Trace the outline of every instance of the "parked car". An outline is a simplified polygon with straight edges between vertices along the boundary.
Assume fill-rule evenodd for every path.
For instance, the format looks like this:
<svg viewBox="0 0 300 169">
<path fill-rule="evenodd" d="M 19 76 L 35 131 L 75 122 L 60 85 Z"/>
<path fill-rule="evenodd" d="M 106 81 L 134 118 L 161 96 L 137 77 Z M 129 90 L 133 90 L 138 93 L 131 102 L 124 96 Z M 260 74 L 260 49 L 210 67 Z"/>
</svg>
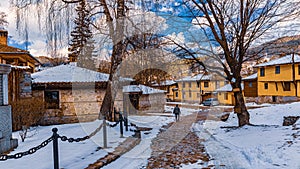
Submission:
<svg viewBox="0 0 300 169">
<path fill-rule="evenodd" d="M 205 100 L 204 99 L 203 104 L 205 106 L 212 106 L 219 105 L 219 101 L 215 98 L 209 98 Z"/>
</svg>

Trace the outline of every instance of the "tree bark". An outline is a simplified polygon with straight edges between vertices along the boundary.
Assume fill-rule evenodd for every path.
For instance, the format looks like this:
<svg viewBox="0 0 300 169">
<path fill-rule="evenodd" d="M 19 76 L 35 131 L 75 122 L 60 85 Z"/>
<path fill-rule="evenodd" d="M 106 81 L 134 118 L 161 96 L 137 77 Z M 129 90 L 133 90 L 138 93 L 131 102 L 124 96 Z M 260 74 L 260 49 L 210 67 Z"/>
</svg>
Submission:
<svg viewBox="0 0 300 169">
<path fill-rule="evenodd" d="M 238 117 L 238 119 L 239 127 L 250 124 L 250 115 L 248 111 L 247 110 L 245 103 L 244 97 L 242 91 L 241 84 L 240 82 L 236 82 L 236 83 L 232 85 L 234 93 L 235 101 L 234 109 L 234 113 L 236 113 Z"/>
<path fill-rule="evenodd" d="M 113 111 L 113 106 L 112 104 L 114 103 L 112 95 L 112 81 L 109 80 L 107 84 L 106 92 L 103 100 L 102 103 L 100 110 L 99 116 L 98 119 L 103 119 L 103 117 L 106 117 L 107 120 L 111 121 L 111 116 L 112 118 L 111 114 Z"/>
</svg>

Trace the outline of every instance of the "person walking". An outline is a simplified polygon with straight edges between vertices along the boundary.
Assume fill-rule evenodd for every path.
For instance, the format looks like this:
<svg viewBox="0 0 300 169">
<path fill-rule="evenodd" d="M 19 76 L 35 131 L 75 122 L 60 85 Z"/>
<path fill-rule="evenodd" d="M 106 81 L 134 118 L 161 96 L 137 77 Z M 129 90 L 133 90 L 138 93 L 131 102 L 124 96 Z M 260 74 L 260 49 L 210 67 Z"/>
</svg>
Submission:
<svg viewBox="0 0 300 169">
<path fill-rule="evenodd" d="M 181 112 L 179 106 L 178 108 L 178 104 L 176 104 L 175 108 L 174 106 L 173 114 L 175 114 L 175 120 L 178 121 L 179 121 L 180 114 Z"/>
</svg>

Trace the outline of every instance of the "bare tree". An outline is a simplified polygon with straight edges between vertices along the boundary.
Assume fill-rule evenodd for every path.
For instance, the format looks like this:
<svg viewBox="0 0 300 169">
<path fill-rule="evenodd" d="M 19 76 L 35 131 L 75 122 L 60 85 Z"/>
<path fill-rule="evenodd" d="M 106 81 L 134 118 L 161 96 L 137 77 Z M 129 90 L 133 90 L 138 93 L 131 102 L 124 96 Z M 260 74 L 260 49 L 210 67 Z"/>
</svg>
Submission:
<svg viewBox="0 0 300 169">
<path fill-rule="evenodd" d="M 126 69 L 122 72 L 122 76 L 133 77 L 135 81 L 141 84 L 148 85 L 148 86 L 155 82 L 165 81 L 170 74 L 162 70 L 158 69 L 160 67 L 166 69 L 167 62 L 166 55 L 162 53 L 162 47 L 164 46 L 164 42 L 162 36 L 157 34 L 147 33 L 143 33 L 141 34 L 137 34 L 126 38 L 127 42 L 128 42 L 126 56 Z M 141 72 L 134 74 L 136 72 L 132 70 L 141 70 Z M 153 65 L 157 65 L 154 69 Z"/>
<path fill-rule="evenodd" d="M 193 17 L 193 24 L 203 31 L 201 36 L 205 35 L 207 40 L 212 47 L 217 46 L 221 49 L 221 54 L 212 52 L 203 52 L 202 54 L 214 59 L 219 63 L 220 67 L 210 67 L 202 62 L 198 63 L 206 69 L 218 71 L 222 70 L 221 74 L 225 75 L 225 77 L 230 83 L 233 89 L 235 100 L 234 112 L 238 114 L 239 126 L 250 124 L 250 119 L 249 114 L 245 105 L 245 101 L 243 97 L 241 85 L 242 81 L 241 72 L 243 63 L 252 57 L 246 54 L 250 46 L 257 42 L 268 33 L 272 33 L 277 30 L 271 29 L 282 22 L 286 22 L 299 16 L 299 2 L 287 0 L 274 1 L 266 0 L 191 0 L 187 1 L 183 1 L 189 12 L 189 17 Z M 188 47 L 173 41 L 179 47 L 180 51 L 191 56 L 197 60 L 198 54 Z"/>
<path fill-rule="evenodd" d="M 124 23 L 124 19 L 126 15 L 126 11 L 125 0 L 115 0 L 111 1 L 103 0 L 96 1 L 88 0 L 57 0 L 53 1 L 43 0 L 44 1 L 36 0 L 23 0 L 25 1 L 10 0 L 15 5 L 17 14 L 17 28 L 28 29 L 27 23 L 21 23 L 29 21 L 27 17 L 30 9 L 35 8 L 38 16 L 39 25 L 43 25 L 41 22 L 41 18 L 45 15 L 46 19 L 45 27 L 47 32 L 48 44 L 51 50 L 57 51 L 59 47 L 63 46 L 64 40 L 69 38 L 68 32 L 70 32 L 69 28 L 74 17 L 73 12 L 75 4 L 81 3 L 81 7 L 85 3 L 90 5 L 90 17 L 93 17 L 96 22 L 100 18 L 104 18 L 106 28 L 109 32 L 105 32 L 102 27 L 98 27 L 98 25 L 90 23 L 84 23 L 87 24 L 92 24 L 97 31 L 106 35 L 110 40 L 112 44 L 111 49 L 112 49 L 111 56 L 111 62 L 110 75 L 108 81 L 106 93 L 100 110 L 101 116 L 107 116 L 113 110 L 114 99 L 112 91 L 112 86 L 113 76 L 119 64 L 121 63 L 123 54 L 125 50 Z M 77 8 L 79 13 L 81 9 Z M 86 28 L 91 25 L 85 25 Z M 46 11 L 46 15 L 42 14 Z M 82 10 L 86 10 L 83 7 Z M 24 18 L 26 19 L 19 19 Z"/>
<path fill-rule="evenodd" d="M 4 12 L 0 12 L 0 26 L 2 26 L 2 27 L 7 25 L 8 23 L 6 18 L 7 16 Z"/>
</svg>

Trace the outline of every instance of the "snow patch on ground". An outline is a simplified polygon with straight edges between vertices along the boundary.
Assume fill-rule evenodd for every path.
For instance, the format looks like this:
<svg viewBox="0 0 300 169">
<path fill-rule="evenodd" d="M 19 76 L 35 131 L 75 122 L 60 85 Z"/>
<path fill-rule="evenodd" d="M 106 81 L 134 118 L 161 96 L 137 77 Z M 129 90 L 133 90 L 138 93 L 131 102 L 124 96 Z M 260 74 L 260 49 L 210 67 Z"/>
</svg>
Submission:
<svg viewBox="0 0 300 169">
<path fill-rule="evenodd" d="M 193 130 L 198 131 L 197 134 L 200 138 L 206 138 L 205 146 L 209 155 L 214 159 L 212 161 L 215 166 L 225 165 L 225 168 L 243 168 L 247 169 L 258 168 L 268 168 L 272 169 L 279 168 L 284 168 L 288 169 L 293 168 L 300 168 L 300 164 L 299 159 L 300 155 L 300 137 L 294 138 L 291 134 L 300 134 L 300 130 L 293 130 L 293 126 L 282 126 L 284 116 L 300 116 L 300 103 L 283 104 L 273 104 L 266 107 L 249 110 L 251 118 L 250 122 L 257 126 L 245 126 L 241 128 L 235 128 L 230 126 L 237 126 L 237 118 L 236 114 L 231 113 L 227 122 L 207 120 L 202 124 L 195 124 Z"/>
</svg>

